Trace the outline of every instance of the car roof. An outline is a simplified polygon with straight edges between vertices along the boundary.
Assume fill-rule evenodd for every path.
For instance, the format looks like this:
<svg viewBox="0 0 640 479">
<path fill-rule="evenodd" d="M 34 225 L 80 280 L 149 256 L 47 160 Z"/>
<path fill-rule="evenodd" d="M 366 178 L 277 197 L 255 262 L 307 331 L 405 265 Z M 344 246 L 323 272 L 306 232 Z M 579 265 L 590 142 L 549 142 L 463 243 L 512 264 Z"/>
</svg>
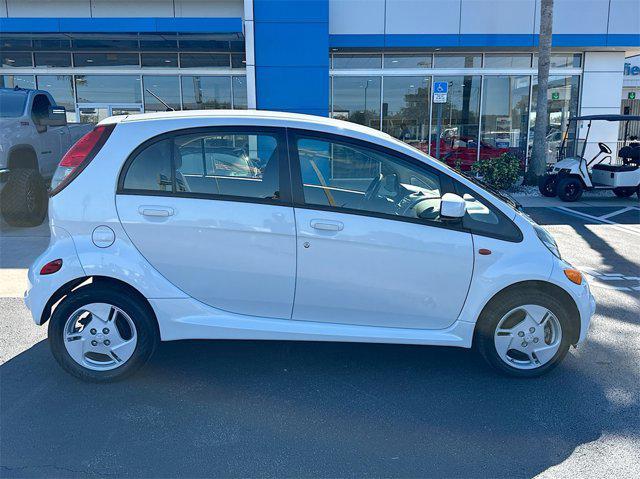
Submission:
<svg viewBox="0 0 640 479">
<path fill-rule="evenodd" d="M 186 110 L 180 111 L 159 112 L 110 117 L 100 122 L 101 124 L 114 123 L 128 123 L 158 120 L 183 120 L 187 122 L 191 119 L 227 119 L 231 121 L 235 119 L 250 120 L 275 120 L 282 126 L 289 126 L 293 128 L 303 128 L 306 123 L 312 130 L 321 126 L 330 127 L 352 132 L 356 132 L 389 140 L 396 140 L 386 133 L 371 128 L 347 121 L 318 116 L 286 112 L 263 110 Z"/>
</svg>

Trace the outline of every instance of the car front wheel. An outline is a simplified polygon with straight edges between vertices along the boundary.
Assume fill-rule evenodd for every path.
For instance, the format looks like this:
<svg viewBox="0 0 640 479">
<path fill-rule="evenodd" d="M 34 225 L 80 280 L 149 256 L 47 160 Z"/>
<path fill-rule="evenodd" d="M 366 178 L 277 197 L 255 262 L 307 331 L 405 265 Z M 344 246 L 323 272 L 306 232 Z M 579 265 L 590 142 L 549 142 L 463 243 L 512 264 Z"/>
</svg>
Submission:
<svg viewBox="0 0 640 479">
<path fill-rule="evenodd" d="M 519 377 L 534 377 L 544 374 L 559 364 L 566 355 L 570 345 L 570 315 L 562 303 L 552 295 L 542 291 L 515 291 L 507 296 L 503 296 L 486 306 L 478 322 L 476 336 L 477 346 L 481 354 L 489 364 L 503 374 Z"/>
<path fill-rule="evenodd" d="M 154 317 L 148 305 L 128 292 L 114 287 L 91 284 L 70 293 L 56 308 L 50 320 L 48 331 L 49 339 L 53 355 L 60 365 L 69 373 L 83 380 L 95 382 L 109 382 L 118 380 L 130 375 L 144 365 L 152 354 L 159 339 Z"/>
</svg>

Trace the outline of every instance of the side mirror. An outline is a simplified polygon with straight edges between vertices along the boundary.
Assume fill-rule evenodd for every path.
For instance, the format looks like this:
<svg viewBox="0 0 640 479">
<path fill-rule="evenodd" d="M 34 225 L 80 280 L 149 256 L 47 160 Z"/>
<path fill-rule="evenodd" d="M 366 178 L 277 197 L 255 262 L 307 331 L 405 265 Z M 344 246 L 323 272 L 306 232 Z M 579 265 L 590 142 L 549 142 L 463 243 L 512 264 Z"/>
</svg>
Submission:
<svg viewBox="0 0 640 479">
<path fill-rule="evenodd" d="M 49 106 L 46 116 L 40 119 L 40 124 L 44 126 L 67 126 L 66 111 L 64 107 L 56 106 Z"/>
<path fill-rule="evenodd" d="M 464 217 L 466 210 L 466 204 L 463 198 L 453 193 L 447 193 L 442 196 L 440 207 L 440 217 L 444 220 L 459 220 Z"/>
</svg>

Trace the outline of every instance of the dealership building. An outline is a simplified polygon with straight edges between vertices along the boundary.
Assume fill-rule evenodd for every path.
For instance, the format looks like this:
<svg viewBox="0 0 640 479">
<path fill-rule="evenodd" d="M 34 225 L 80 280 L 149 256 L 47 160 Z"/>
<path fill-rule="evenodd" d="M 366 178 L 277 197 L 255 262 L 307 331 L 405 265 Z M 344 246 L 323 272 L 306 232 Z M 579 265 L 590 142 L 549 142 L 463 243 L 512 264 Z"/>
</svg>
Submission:
<svg viewBox="0 0 640 479">
<path fill-rule="evenodd" d="M 508 151 L 526 160 L 532 143 L 537 99 L 537 49 L 540 17 L 540 0 L 137 0 L 0 0 L 1 86 L 38 88 L 50 91 L 58 103 L 66 108 L 69 121 L 96 122 L 109 115 L 177 109 L 268 109 L 336 117 L 380 129 L 423 150 L 463 165 Z M 550 156 L 565 135 L 574 148 L 581 133 L 567 130 L 566 121 L 570 115 L 620 113 L 625 73 L 627 58 L 640 53 L 640 0 L 555 0 L 553 50 L 548 97 Z M 591 139 L 616 145 L 619 125 L 601 122 L 592 126 Z M 625 89 L 622 102 L 633 111 L 639 101 Z M 434 85 L 445 86 L 446 94 L 434 93 Z"/>
</svg>

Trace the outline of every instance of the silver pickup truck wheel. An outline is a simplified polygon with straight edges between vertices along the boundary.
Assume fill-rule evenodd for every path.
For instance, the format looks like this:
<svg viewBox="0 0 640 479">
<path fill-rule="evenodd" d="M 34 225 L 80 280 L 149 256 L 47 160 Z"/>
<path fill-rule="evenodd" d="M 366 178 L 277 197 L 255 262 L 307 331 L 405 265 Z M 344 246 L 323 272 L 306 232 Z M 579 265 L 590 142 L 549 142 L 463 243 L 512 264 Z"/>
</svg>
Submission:
<svg viewBox="0 0 640 479">
<path fill-rule="evenodd" d="M 7 223 L 13 226 L 36 226 L 42 223 L 46 215 L 48 200 L 48 196 L 45 181 L 37 171 L 32 169 L 15 169 L 10 171 L 8 182 L 2 190 L 2 206 L 1 210 L 3 217 Z"/>
</svg>

